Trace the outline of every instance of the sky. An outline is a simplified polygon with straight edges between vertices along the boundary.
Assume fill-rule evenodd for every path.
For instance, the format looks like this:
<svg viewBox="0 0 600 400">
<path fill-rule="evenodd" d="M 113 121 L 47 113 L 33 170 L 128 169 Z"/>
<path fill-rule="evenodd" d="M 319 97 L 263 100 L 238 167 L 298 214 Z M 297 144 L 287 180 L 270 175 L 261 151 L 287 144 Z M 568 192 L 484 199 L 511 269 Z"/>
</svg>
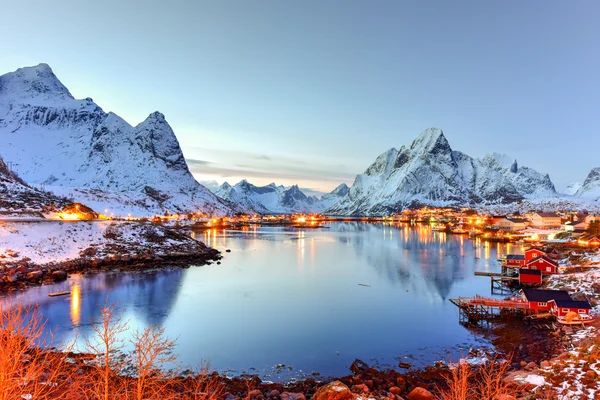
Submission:
<svg viewBox="0 0 600 400">
<path fill-rule="evenodd" d="M 442 128 L 452 148 L 477 157 L 493 152 L 506 153 L 522 164 L 549 174 L 559 190 L 574 181 L 583 181 L 591 168 L 600 165 L 600 77 L 600 2 L 594 0 L 571 2 L 547 0 L 513 1 L 319 1 L 144 1 L 0 0 L 0 74 L 43 62 L 48 64 L 76 98 L 90 97 L 106 111 L 112 111 L 136 125 L 154 111 L 161 111 L 174 129 L 191 170 L 200 182 L 233 183 L 245 178 L 258 185 L 274 182 L 288 186 L 297 183 L 310 194 L 330 191 L 342 182 L 349 184 L 386 150 L 410 144 L 422 130 L 432 127 Z"/>
</svg>

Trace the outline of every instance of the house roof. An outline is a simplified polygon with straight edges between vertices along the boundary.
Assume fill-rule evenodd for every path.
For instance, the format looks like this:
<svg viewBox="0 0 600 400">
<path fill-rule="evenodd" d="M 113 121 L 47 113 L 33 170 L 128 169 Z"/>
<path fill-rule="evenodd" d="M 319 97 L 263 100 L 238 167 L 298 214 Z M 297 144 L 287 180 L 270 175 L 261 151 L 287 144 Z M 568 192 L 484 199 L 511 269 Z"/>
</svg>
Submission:
<svg viewBox="0 0 600 400">
<path fill-rule="evenodd" d="M 528 265 L 536 262 L 540 260 L 544 260 L 556 266 L 558 266 L 558 263 L 554 260 L 544 255 L 541 255 L 531 260 L 527 263 Z"/>
<path fill-rule="evenodd" d="M 554 253 L 557 251 L 552 247 L 531 247 L 524 252 L 534 251 L 533 250 L 542 252 L 547 254 Z"/>
<path fill-rule="evenodd" d="M 542 275 L 542 271 L 540 270 L 534 270 L 525 268 L 521 268 L 520 270 L 519 268 L 519 274 L 524 275 Z"/>
<path fill-rule="evenodd" d="M 506 257 L 506 260 L 523 260 L 525 259 L 525 255 L 508 254 Z"/>
<path fill-rule="evenodd" d="M 528 301 L 541 302 L 547 302 L 551 300 L 563 300 L 572 301 L 572 300 L 568 292 L 564 290 L 554 290 L 532 289 L 523 289 L 522 291 L 525 297 Z"/>
<path fill-rule="evenodd" d="M 554 301 L 558 308 L 571 308 L 586 309 L 590 309 L 592 308 L 589 302 L 587 301 L 565 300 L 552 300 L 550 301 Z"/>
<path fill-rule="evenodd" d="M 526 223 L 529 221 L 523 218 L 505 218 L 508 220 L 514 223 Z"/>
<path fill-rule="evenodd" d="M 551 217 L 556 218 L 560 218 L 557 214 L 549 212 L 536 212 L 538 213 L 534 213 L 534 215 L 537 215 L 544 218 L 549 218 Z"/>
</svg>

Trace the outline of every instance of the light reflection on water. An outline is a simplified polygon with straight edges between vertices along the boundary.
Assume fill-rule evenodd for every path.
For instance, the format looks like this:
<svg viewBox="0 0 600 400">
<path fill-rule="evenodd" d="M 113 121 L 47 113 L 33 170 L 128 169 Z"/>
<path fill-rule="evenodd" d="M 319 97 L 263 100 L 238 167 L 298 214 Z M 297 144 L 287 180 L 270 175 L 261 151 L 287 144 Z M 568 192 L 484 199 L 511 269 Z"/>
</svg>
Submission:
<svg viewBox="0 0 600 400">
<path fill-rule="evenodd" d="M 99 317 L 101 304 L 118 302 L 133 329 L 151 325 L 165 326 L 168 336 L 177 337 L 177 351 L 185 365 L 195 367 L 203 360 L 209 360 L 215 369 L 239 372 L 253 368 L 264 374 L 281 362 L 304 372 L 318 371 L 325 375 L 343 375 L 354 358 L 386 365 L 396 365 L 398 357 L 413 356 L 412 363 L 420 364 L 459 355 L 479 340 L 458 324 L 457 311 L 448 298 L 489 293 L 489 279 L 473 276 L 474 270 L 499 271 L 497 256 L 508 251 L 508 245 L 473 241 L 464 236 L 433 232 L 428 225 L 389 225 L 355 222 L 327 224 L 329 228 L 300 230 L 275 227 L 249 227 L 242 230 L 218 231 L 214 229 L 195 234 L 197 238 L 220 250 L 231 249 L 231 253 L 224 253 L 222 264 L 186 269 L 165 270 L 145 273 L 76 275 L 63 283 L 35 288 L 13 295 L 27 303 L 39 303 L 41 312 L 49 318 L 48 327 L 59 327 L 62 337 L 83 339 L 90 331 L 90 319 Z M 46 294 L 70 289 L 71 296 L 51 298 Z"/>
</svg>

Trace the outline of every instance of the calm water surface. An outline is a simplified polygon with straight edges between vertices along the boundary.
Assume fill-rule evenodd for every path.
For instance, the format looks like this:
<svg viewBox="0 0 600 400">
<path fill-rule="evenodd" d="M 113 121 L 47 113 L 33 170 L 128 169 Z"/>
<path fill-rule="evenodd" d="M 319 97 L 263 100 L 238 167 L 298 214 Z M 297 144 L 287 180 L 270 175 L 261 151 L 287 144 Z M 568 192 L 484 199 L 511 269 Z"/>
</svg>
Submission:
<svg viewBox="0 0 600 400">
<path fill-rule="evenodd" d="M 453 297 L 480 294 L 489 295 L 489 278 L 473 277 L 473 271 L 499 271 L 498 255 L 521 250 L 515 246 L 483 243 L 461 236 L 432 232 L 428 225 L 387 225 L 355 222 L 328 224 L 329 229 L 258 228 L 241 231 L 208 231 L 195 236 L 220 250 L 231 249 L 232 253 L 224 253 L 222 264 L 186 269 L 141 273 L 74 276 L 62 283 L 30 289 L 12 296 L 28 303 L 39 303 L 43 314 L 49 319 L 48 327 L 57 328 L 62 338 L 82 338 L 90 334 L 90 319 L 99 317 L 100 308 L 107 298 L 110 303 L 118 302 L 132 328 L 142 328 L 150 324 L 165 327 L 169 337 L 178 337 L 176 350 L 185 366 L 198 367 L 202 360 L 208 360 L 213 368 L 233 373 L 256 372 L 275 380 L 317 371 L 326 376 L 346 374 L 355 357 L 380 366 L 396 365 L 399 359 L 420 365 L 465 354 L 471 346 L 482 345 L 482 340 L 458 324 L 458 311 L 448 300 Z M 46 294 L 70 289 L 71 296 L 51 298 Z M 288 369 L 273 371 L 277 363 L 293 367 L 293 372 Z"/>
</svg>

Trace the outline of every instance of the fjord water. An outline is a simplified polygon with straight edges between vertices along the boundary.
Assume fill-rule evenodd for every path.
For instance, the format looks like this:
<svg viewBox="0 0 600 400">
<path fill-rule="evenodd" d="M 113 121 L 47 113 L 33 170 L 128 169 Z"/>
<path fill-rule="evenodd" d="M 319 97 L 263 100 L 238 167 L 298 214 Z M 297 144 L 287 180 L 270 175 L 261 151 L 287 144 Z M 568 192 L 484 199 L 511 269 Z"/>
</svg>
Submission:
<svg viewBox="0 0 600 400">
<path fill-rule="evenodd" d="M 117 303 L 132 329 L 153 325 L 165 327 L 167 335 L 177 339 L 176 351 L 185 367 L 199 367 L 201 360 L 208 361 L 214 369 L 233 373 L 255 372 L 275 380 L 317 371 L 325 376 L 346 374 L 348 366 L 357 358 L 381 366 L 394 366 L 401 360 L 420 365 L 465 355 L 470 346 L 482 345 L 481 340 L 458 323 L 458 311 L 448 300 L 453 297 L 479 294 L 490 295 L 489 278 L 473 276 L 474 271 L 499 271 L 498 255 L 520 250 L 513 247 L 470 240 L 465 236 L 433 232 L 428 225 L 396 224 L 392 225 L 357 222 L 329 223 L 325 229 L 303 229 L 276 227 L 259 227 L 236 231 L 209 230 L 195 235 L 207 244 L 225 252 L 221 265 L 216 265 L 138 273 L 105 273 L 71 277 L 66 282 L 26 290 L 11 296 L 26 303 L 38 303 L 51 328 L 59 328 L 59 337 L 79 341 L 90 334 L 91 319 L 100 317 L 100 307 L 106 302 Z M 71 296 L 50 298 L 47 293 L 70 290 Z M 280 368 L 279 363 L 295 369 Z"/>
</svg>

